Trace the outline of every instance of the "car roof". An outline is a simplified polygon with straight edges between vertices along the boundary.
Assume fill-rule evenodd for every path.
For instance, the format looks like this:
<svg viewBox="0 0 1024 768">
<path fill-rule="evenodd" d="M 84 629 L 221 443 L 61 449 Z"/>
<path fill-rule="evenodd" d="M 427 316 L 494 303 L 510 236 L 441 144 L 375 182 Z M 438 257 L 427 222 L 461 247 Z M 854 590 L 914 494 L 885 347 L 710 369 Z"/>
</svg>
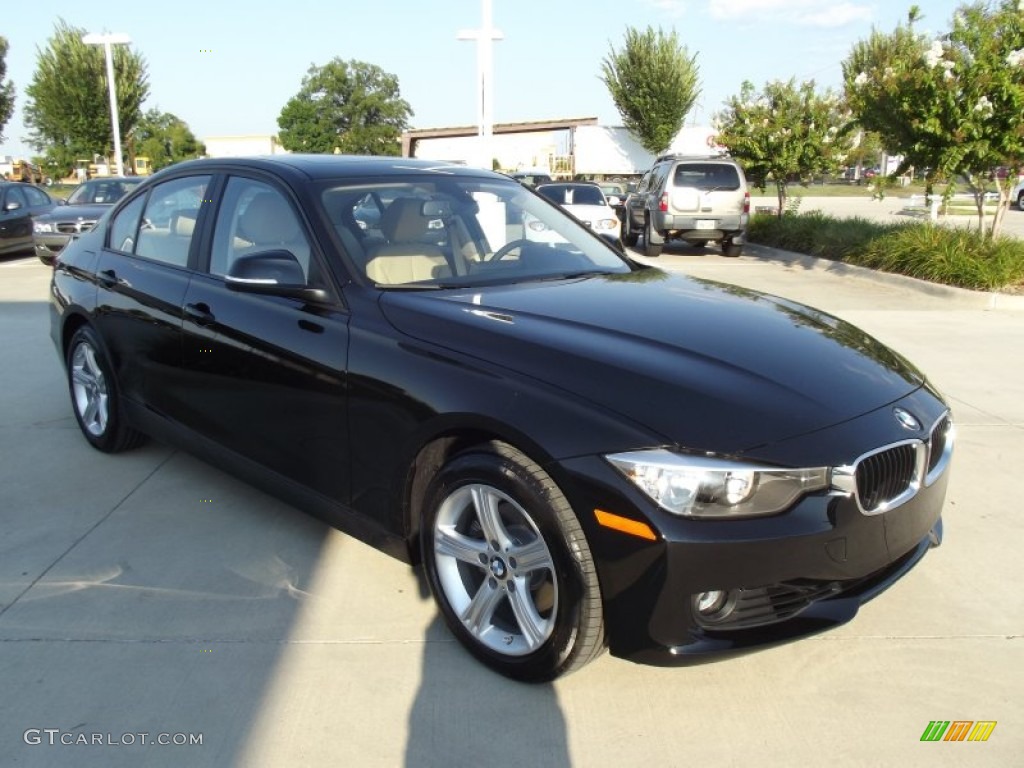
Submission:
<svg viewBox="0 0 1024 768">
<path fill-rule="evenodd" d="M 179 163 L 164 170 L 175 172 L 231 169 L 259 169 L 291 177 L 302 177 L 313 180 L 342 178 L 402 176 L 410 174 L 439 173 L 446 175 L 464 177 L 485 177 L 507 180 L 505 176 L 488 170 L 471 168 L 450 162 L 397 157 L 309 154 L 281 154 L 277 155 L 221 158 L 207 158 Z M 156 175 L 161 177 L 165 172 Z"/>
<path fill-rule="evenodd" d="M 563 188 L 580 187 L 590 187 L 600 189 L 599 184 L 593 182 L 575 181 L 570 181 L 568 182 L 552 182 L 538 185 L 537 189 L 544 188 L 559 187 Z"/>
</svg>

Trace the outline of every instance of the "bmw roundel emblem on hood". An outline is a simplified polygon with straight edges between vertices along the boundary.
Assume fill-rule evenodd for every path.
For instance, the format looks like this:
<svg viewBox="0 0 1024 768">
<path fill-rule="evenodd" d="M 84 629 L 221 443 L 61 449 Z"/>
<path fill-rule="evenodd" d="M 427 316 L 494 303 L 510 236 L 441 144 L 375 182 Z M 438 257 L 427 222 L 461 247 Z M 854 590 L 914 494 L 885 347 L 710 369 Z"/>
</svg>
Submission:
<svg viewBox="0 0 1024 768">
<path fill-rule="evenodd" d="M 894 415 L 899 423 L 906 429 L 916 431 L 921 429 L 921 425 L 917 418 L 903 408 L 897 407 L 893 409 Z"/>
</svg>

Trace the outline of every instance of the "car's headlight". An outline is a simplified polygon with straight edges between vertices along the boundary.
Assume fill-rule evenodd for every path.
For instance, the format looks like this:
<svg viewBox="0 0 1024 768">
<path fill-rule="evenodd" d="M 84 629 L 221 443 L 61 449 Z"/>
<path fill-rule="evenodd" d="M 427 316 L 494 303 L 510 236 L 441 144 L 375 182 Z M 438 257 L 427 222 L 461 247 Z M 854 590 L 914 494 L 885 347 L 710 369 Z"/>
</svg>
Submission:
<svg viewBox="0 0 1024 768">
<path fill-rule="evenodd" d="M 619 222 L 617 218 L 613 219 L 606 219 L 595 221 L 595 229 L 600 230 L 612 230 L 618 228 Z"/>
<path fill-rule="evenodd" d="M 33 224 L 33 231 L 36 233 L 48 233 L 56 231 L 53 224 L 48 222 L 34 221 Z"/>
<path fill-rule="evenodd" d="M 608 455 L 607 460 L 661 507 L 677 515 L 699 518 L 726 518 L 770 515 L 784 510 L 805 494 L 828 488 L 830 484 L 830 469 L 826 467 L 795 469 L 770 467 L 704 457 L 683 455 L 662 449 Z"/>
</svg>

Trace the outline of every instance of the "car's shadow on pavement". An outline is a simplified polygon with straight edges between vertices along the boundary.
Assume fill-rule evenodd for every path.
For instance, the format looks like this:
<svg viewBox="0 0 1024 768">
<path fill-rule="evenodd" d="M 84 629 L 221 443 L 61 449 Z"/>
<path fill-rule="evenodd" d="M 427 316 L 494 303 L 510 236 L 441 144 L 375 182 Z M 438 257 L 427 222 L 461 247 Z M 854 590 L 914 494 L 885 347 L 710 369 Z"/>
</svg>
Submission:
<svg viewBox="0 0 1024 768">
<path fill-rule="evenodd" d="M 470 766 L 493 762 L 530 766 L 560 768 L 570 765 L 565 719 L 552 684 L 533 685 L 514 682 L 491 671 L 475 660 L 452 636 L 438 612 L 426 630 L 423 645 L 422 676 L 409 716 L 405 768 L 433 768 L 437 766 Z M 432 600 L 422 567 L 416 569 L 421 599 Z"/>
</svg>

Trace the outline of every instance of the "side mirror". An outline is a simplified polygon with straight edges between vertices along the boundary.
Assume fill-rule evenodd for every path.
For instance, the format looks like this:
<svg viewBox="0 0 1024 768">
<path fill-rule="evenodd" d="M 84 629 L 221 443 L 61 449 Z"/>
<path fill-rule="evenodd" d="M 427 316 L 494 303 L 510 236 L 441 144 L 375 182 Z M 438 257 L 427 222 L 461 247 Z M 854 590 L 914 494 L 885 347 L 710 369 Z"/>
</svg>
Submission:
<svg viewBox="0 0 1024 768">
<path fill-rule="evenodd" d="M 4 212 L 12 212 L 18 210 L 22 207 L 21 203 L 15 201 L 11 201 L 6 203 L 3 208 Z"/>
<path fill-rule="evenodd" d="M 607 201 L 610 206 L 617 206 L 622 203 L 621 198 L 615 195 L 611 195 L 607 197 Z"/>
<path fill-rule="evenodd" d="M 307 286 L 305 275 L 298 261 L 291 252 L 283 249 L 263 251 L 242 256 L 235 260 L 225 278 L 225 282 L 228 288 L 242 293 L 283 296 L 310 302 L 324 302 L 329 297 L 325 290 Z"/>
</svg>

